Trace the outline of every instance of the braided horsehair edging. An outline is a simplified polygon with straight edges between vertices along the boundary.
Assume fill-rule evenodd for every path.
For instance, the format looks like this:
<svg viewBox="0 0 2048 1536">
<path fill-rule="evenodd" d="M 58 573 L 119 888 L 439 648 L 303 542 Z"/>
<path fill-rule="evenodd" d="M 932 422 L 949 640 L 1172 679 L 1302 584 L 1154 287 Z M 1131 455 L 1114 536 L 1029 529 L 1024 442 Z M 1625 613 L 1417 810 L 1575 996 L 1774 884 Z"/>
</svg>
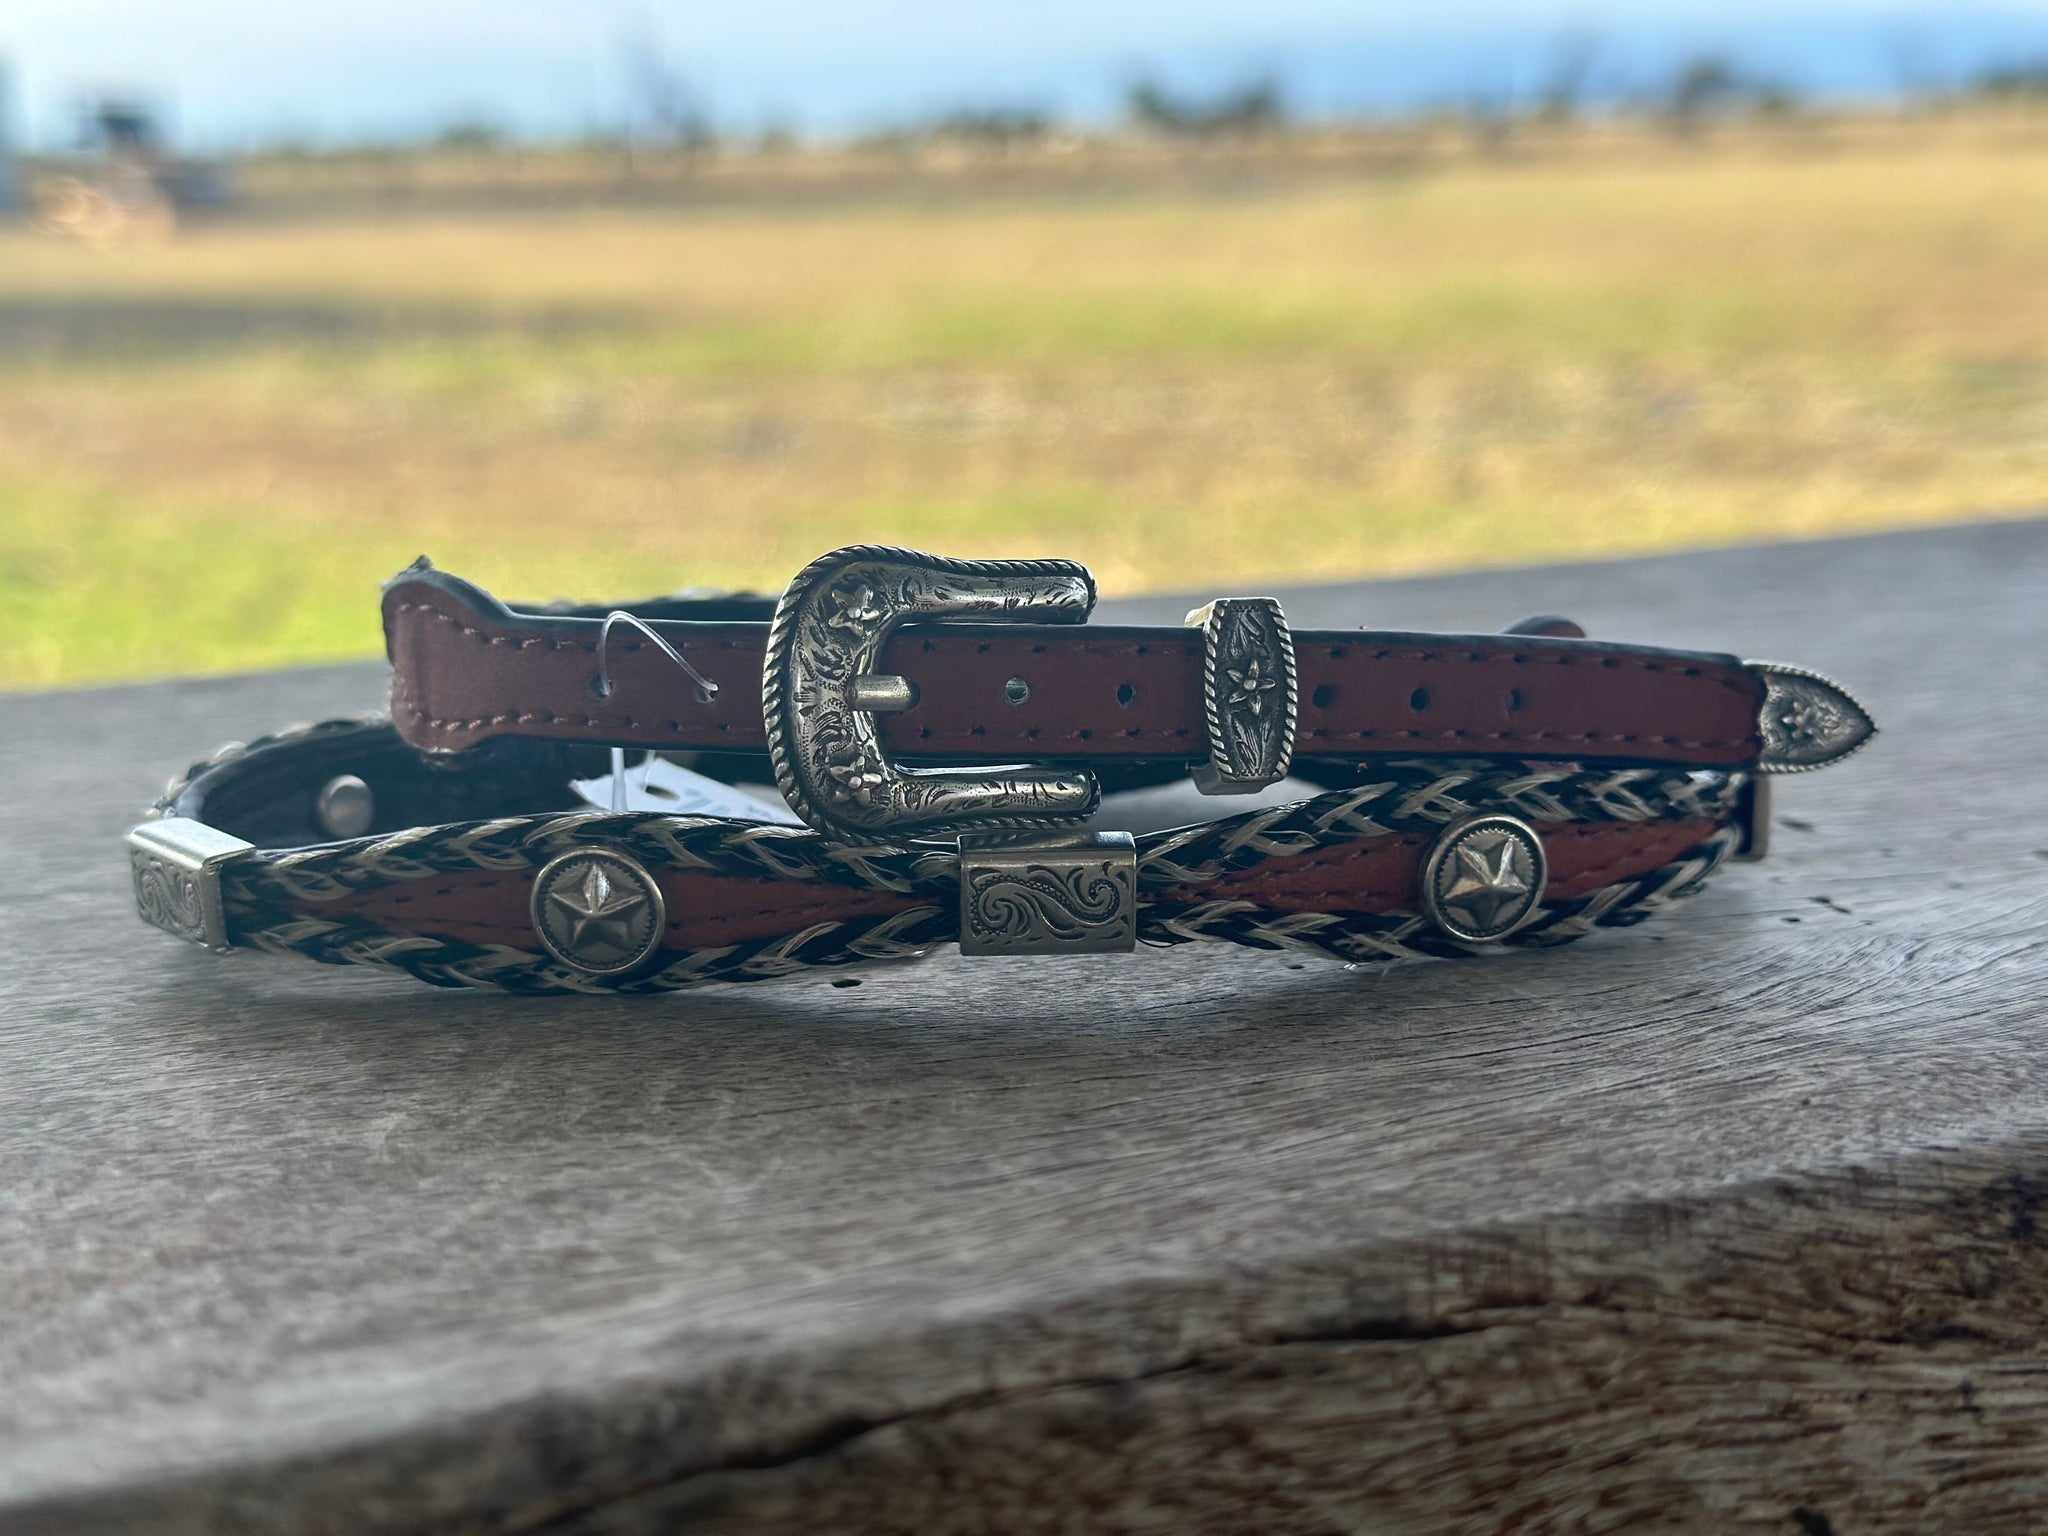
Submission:
<svg viewBox="0 0 2048 1536">
<path fill-rule="evenodd" d="M 397 968 L 434 985 L 496 987 L 523 992 L 652 993 L 705 982 L 762 980 L 812 968 L 912 958 L 957 937 L 958 865 L 951 847 L 837 843 L 805 829 L 727 819 L 646 813 L 557 812 L 413 829 L 348 842 L 254 853 L 223 870 L 223 901 L 238 944 L 333 963 Z M 1722 820 L 1731 814 L 1744 774 L 1647 768 L 1587 771 L 1573 765 L 1382 764 L 1372 782 L 1291 804 L 1138 838 L 1139 938 L 1156 946 L 1223 939 L 1259 948 L 1307 951 L 1360 965 L 1485 953 L 1445 937 L 1419 913 L 1374 914 L 1282 911 L 1246 901 L 1174 902 L 1164 892 L 1321 848 L 1402 831 L 1432 832 L 1471 815 L 1505 812 L 1538 821 Z M 671 954 L 658 969 L 621 980 L 589 977 L 535 951 L 390 932 L 358 917 L 326 919 L 301 910 L 342 896 L 453 871 L 535 869 L 561 853 L 584 846 L 606 846 L 656 866 L 757 878 L 818 881 L 930 898 L 914 907 L 881 917 L 820 923 L 782 937 Z M 1670 864 L 1568 901 L 1548 904 L 1505 942 L 1524 946 L 1566 943 L 1598 927 L 1631 925 L 1698 889 L 1740 841 L 1737 829 L 1726 825 Z"/>
</svg>

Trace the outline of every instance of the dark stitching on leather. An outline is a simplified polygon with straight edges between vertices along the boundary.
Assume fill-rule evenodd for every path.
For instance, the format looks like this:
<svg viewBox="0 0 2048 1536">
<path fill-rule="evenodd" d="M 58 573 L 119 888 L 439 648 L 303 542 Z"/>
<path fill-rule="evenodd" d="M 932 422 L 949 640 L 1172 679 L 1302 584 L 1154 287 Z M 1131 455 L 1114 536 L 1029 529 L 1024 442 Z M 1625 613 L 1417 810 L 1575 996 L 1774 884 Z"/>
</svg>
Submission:
<svg viewBox="0 0 2048 1536">
<path fill-rule="evenodd" d="M 1604 878 L 1646 857 L 1648 850 L 1642 846 L 1632 846 L 1628 852 L 1585 870 L 1576 871 L 1571 878 L 1576 881 L 1595 880 L 1606 883 Z M 1619 823 L 1605 826 L 1576 826 L 1558 830 L 1569 831 L 1576 841 L 1611 837 L 1624 830 L 1633 831 L 1645 825 L 1641 823 Z M 1661 849 L 1666 842 L 1675 840 L 1678 831 L 1704 826 L 1711 829 L 1721 824 L 1709 818 L 1692 818 L 1684 821 L 1654 824 L 1671 827 L 1672 838 L 1649 840 L 1648 849 Z M 1702 839 L 1705 834 L 1690 832 L 1681 846 L 1688 847 Z M 1667 862 L 1669 856 L 1660 854 L 1658 863 Z M 1547 829 L 1543 834 L 1546 838 L 1556 834 Z"/>
<path fill-rule="evenodd" d="M 1700 678 L 1740 693 L 1750 692 L 1750 682 L 1736 669 L 1725 669 L 1710 676 L 1695 664 L 1667 662 L 1650 657 L 1586 655 L 1546 651 L 1536 653 L 1467 651 L 1460 653 L 1438 649 L 1406 647 L 1381 647 L 1368 653 L 1368 659 L 1491 666 L 1510 663 L 1517 664 L 1546 663 L 1561 666 L 1576 666 L 1594 663 L 1608 667 L 1621 667 Z M 1350 646 L 1332 646 L 1328 658 L 1339 661 L 1352 653 Z"/>
<path fill-rule="evenodd" d="M 1355 739 L 1491 741 L 1522 744 L 1547 741 L 1589 743 L 1650 744 L 1702 749 L 1724 749 L 1747 745 L 1756 738 L 1751 736 L 1723 739 L 1695 739 L 1639 733 L 1569 733 L 1548 731 L 1526 732 L 1494 732 L 1454 729 L 1438 731 L 1365 729 L 1341 732 L 1319 727 L 1304 734 L 1310 739 Z"/>
<path fill-rule="evenodd" d="M 428 604 L 400 601 L 394 605 L 394 612 L 401 614 L 422 614 L 488 646 L 509 649 L 526 649 L 545 648 L 556 652 L 581 651 L 595 655 L 597 642 L 531 636 L 523 637 L 481 629 Z M 647 640 L 628 640 L 615 641 L 610 647 L 613 651 L 636 653 L 654 649 Z M 748 648 L 744 642 L 722 637 L 716 643 L 719 649 L 727 651 Z"/>
<path fill-rule="evenodd" d="M 1429 732 L 1363 728 L 1351 732 L 1318 727 L 1301 734 L 1308 740 L 1491 742 L 1507 746 L 1559 743 L 1657 746 L 1693 750 L 1733 750 L 1754 744 L 1754 732 L 1737 737 L 1702 739 L 1639 733 L 1481 731 L 1458 729 Z M 1747 678 L 1718 674 L 1708 677 L 1697 666 L 1637 657 L 1585 657 L 1556 653 L 1454 651 L 1404 647 L 1382 647 L 1369 652 L 1369 659 L 1495 667 L 1543 662 L 1567 667 L 1589 662 L 1709 681 L 1732 692 L 1749 693 Z M 644 733 L 651 728 L 624 717 L 568 716 L 527 712 L 461 719 L 427 715 L 409 696 L 406 701 L 409 722 L 421 728 L 443 733 L 472 732 L 488 726 L 543 724 Z M 422 614 L 488 646 L 517 649 L 577 650 L 595 654 L 595 642 L 507 636 L 484 630 L 428 604 L 401 601 L 393 606 L 398 614 Z M 1079 639 L 1078 654 L 1107 657 L 1149 654 L 1152 649 L 1188 654 L 1188 646 L 1111 642 L 1097 643 Z M 1186 741 L 1192 733 L 1186 728 L 1133 728 L 1118 733 L 1126 738 Z M 981 740 L 989 733 L 985 724 L 922 737 L 936 742 Z M 924 641 L 926 651 L 942 650 L 950 644 L 973 645 L 977 653 L 988 650 L 988 642 L 955 642 L 934 638 Z M 1092 730 L 1077 727 L 1054 738 L 1081 742 L 1092 738 Z M 1344 659 L 1352 649 L 1342 645 L 1330 647 L 1330 659 Z M 643 643 L 625 642 L 620 649 L 636 652 L 649 648 Z M 721 650 L 734 650 L 740 643 L 729 639 L 717 642 Z M 1039 740 L 1040 730 L 1026 731 L 1025 740 Z M 1043 644 L 1032 646 L 1034 654 L 1047 650 Z"/>
</svg>

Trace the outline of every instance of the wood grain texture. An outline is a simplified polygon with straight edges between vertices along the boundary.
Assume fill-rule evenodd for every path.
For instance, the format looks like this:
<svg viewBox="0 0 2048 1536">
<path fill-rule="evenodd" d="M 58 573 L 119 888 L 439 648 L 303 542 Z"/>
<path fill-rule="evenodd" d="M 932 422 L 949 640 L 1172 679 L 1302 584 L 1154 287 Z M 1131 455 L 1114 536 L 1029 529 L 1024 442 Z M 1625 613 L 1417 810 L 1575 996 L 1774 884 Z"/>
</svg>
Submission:
<svg viewBox="0 0 2048 1536">
<path fill-rule="evenodd" d="M 2038 1531 L 2048 1493 L 2048 522 L 1282 595 L 1295 623 L 1494 628 L 1528 611 L 1568 612 L 1595 634 L 1735 650 L 1830 671 L 1872 705 L 1887 733 L 1849 765 L 1780 784 L 1775 854 L 1661 921 L 1555 952 L 1376 975 L 1208 947 L 1068 961 L 935 961 L 654 1000 L 519 1000 L 183 949 L 132 919 L 118 837 L 169 770 L 227 737 L 376 702 L 378 673 L 356 669 L 0 700 L 0 975 L 0 1532 L 718 1531 Z M 1185 602 L 1109 604 L 1106 618 L 1177 616 Z"/>
</svg>

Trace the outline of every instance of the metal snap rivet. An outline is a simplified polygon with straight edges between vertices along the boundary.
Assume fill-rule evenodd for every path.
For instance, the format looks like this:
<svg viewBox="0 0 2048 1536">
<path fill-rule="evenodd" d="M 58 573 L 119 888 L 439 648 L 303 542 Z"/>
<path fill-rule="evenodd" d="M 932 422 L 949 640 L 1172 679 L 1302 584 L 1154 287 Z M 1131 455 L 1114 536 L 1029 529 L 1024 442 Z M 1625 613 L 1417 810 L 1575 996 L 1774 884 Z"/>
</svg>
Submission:
<svg viewBox="0 0 2048 1536">
<path fill-rule="evenodd" d="M 314 808 L 317 825 L 329 838 L 343 839 L 361 837 L 369 831 L 375 819 L 375 796 L 364 780 L 354 775 L 340 775 L 330 780 L 317 794 Z"/>
</svg>

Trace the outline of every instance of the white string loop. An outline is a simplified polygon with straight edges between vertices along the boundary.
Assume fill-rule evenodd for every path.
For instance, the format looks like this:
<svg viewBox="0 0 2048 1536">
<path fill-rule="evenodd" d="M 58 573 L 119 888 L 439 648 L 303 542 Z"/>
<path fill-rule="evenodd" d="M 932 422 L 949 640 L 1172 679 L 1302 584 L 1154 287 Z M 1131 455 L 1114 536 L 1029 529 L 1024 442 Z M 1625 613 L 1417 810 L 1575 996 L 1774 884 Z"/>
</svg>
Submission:
<svg viewBox="0 0 2048 1536">
<path fill-rule="evenodd" d="M 608 671 L 608 646 L 609 636 L 614 625 L 623 622 L 636 628 L 666 656 L 689 675 L 696 684 L 703 700 L 707 702 L 716 697 L 720 685 L 705 676 L 645 621 L 627 610 L 613 610 L 606 615 L 601 628 L 597 652 L 598 671 L 597 692 L 600 698 L 610 698 L 617 688 Z"/>
</svg>

